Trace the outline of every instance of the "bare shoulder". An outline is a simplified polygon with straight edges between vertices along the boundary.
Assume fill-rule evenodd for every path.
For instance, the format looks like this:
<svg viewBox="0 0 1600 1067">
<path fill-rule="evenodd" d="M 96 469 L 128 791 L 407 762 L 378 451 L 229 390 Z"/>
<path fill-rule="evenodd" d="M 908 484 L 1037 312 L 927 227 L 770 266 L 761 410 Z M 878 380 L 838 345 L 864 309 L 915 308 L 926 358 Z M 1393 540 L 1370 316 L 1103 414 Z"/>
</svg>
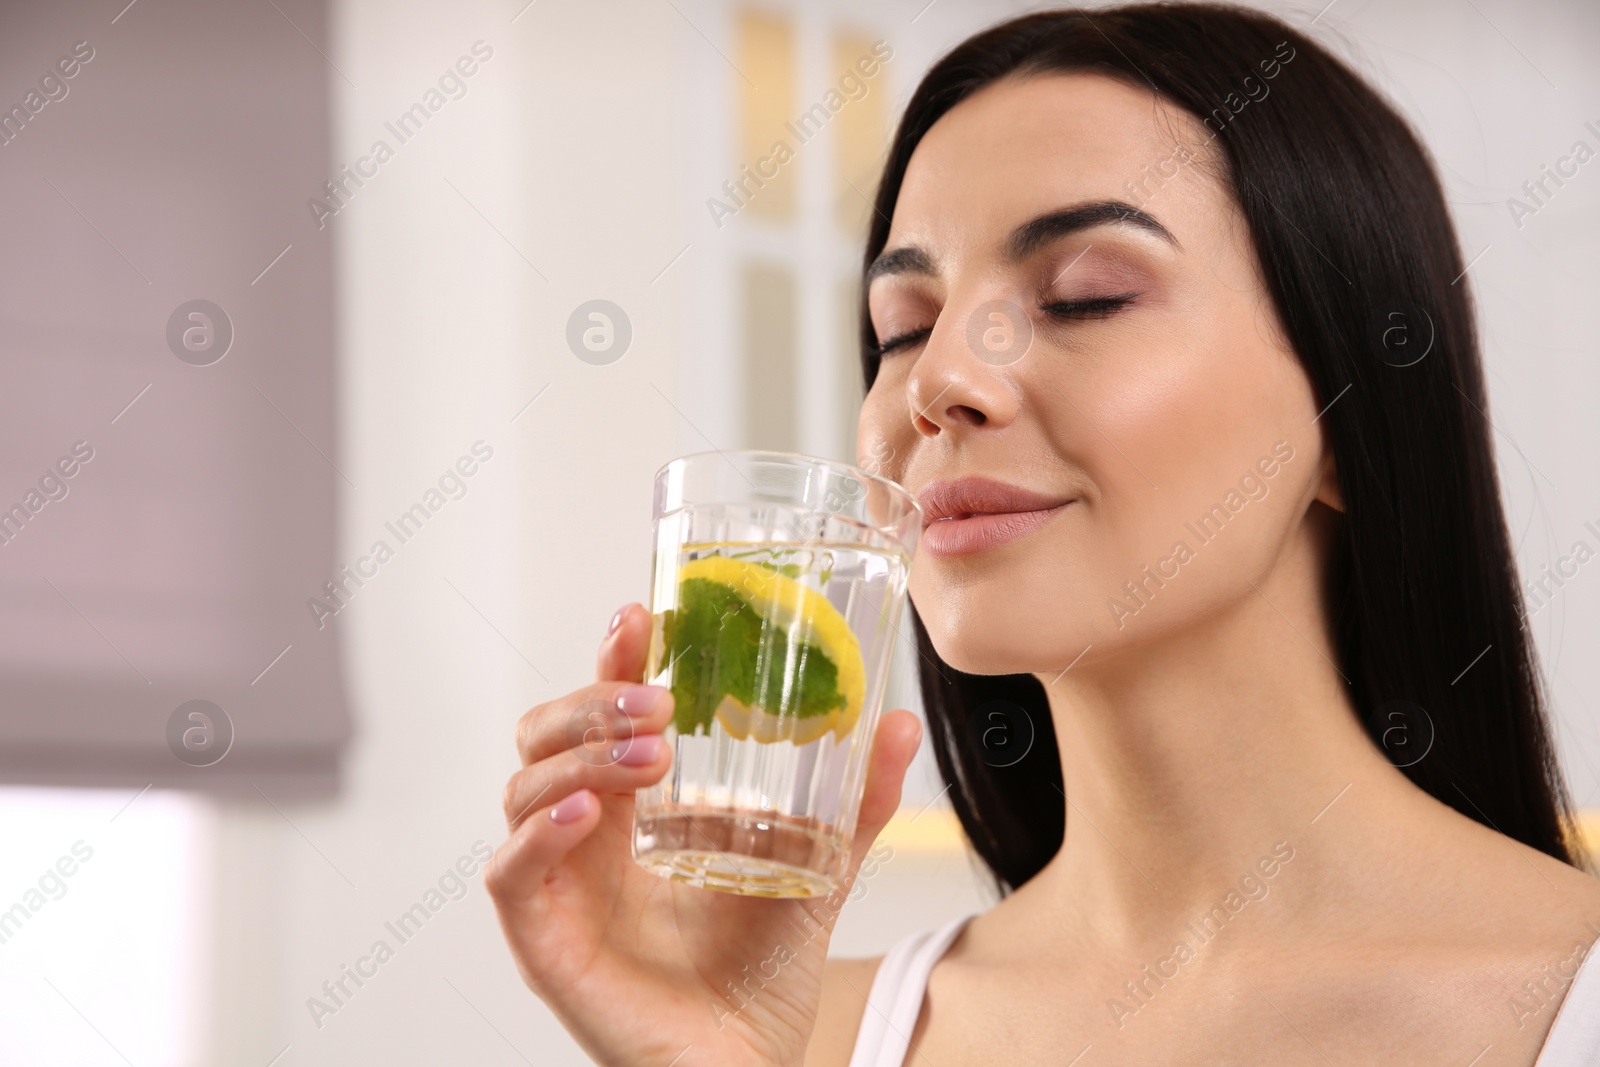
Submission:
<svg viewBox="0 0 1600 1067">
<path fill-rule="evenodd" d="M 1393 923 L 1358 956 L 1341 957 L 1332 981 L 1324 979 L 1306 994 L 1320 999 L 1330 1024 L 1335 1017 L 1377 1020 L 1392 1039 L 1423 1054 L 1442 1020 L 1451 1033 L 1493 1044 L 1501 1063 L 1534 1061 L 1578 968 L 1600 939 L 1600 877 L 1471 821 L 1446 847 L 1417 863 L 1417 875 L 1384 913 Z M 1401 987 L 1418 992 L 1403 997 L 1396 995 Z"/>
<path fill-rule="evenodd" d="M 846 1067 L 851 1057 L 871 986 L 883 957 L 869 958 L 830 958 L 825 961 L 818 1017 L 806 1053 L 805 1067 Z"/>
<path fill-rule="evenodd" d="M 1473 826 L 1483 839 L 1478 865 L 1462 864 L 1462 875 L 1474 878 L 1480 887 L 1496 897 L 1502 908 L 1515 901 L 1511 909 L 1526 916 L 1526 927 L 1534 929 L 1557 929 L 1568 933 L 1575 927 L 1592 928 L 1591 943 L 1600 929 L 1600 880 L 1592 871 L 1592 866 L 1574 866 L 1532 847 L 1494 832 Z M 1520 854 L 1521 862 L 1506 862 L 1508 851 Z"/>
<path fill-rule="evenodd" d="M 1551 879 L 1559 893 L 1566 898 L 1568 905 L 1589 920 L 1600 919 L 1600 878 L 1593 868 L 1594 862 L 1590 861 L 1587 867 L 1577 867 L 1563 862 L 1536 850 L 1521 846 L 1534 862 L 1538 863 Z"/>
<path fill-rule="evenodd" d="M 1442 931 L 1457 944 L 1474 947 L 1489 959 L 1497 958 L 1519 968 L 1534 966 L 1579 946 L 1586 949 L 1600 937 L 1600 880 L 1588 869 L 1575 866 L 1473 821 L 1462 819 L 1462 838 L 1436 856 L 1443 864 L 1440 875 L 1425 891 L 1433 898 Z"/>
<path fill-rule="evenodd" d="M 1495 842 L 1500 857 L 1492 872 L 1466 868 L 1456 891 L 1478 902 L 1476 913 L 1468 915 L 1473 930 L 1462 930 L 1460 942 L 1479 950 L 1488 968 L 1479 973 L 1492 981 L 1513 978 L 1513 988 L 1524 989 L 1528 981 L 1546 980 L 1548 994 L 1564 989 L 1577 963 L 1586 957 L 1600 935 L 1600 878 L 1527 845 L 1503 838 Z M 1521 862 L 1503 858 L 1511 852 L 1520 853 Z M 1561 977 L 1554 987 L 1547 979 L 1555 973 Z"/>
<path fill-rule="evenodd" d="M 1537 899 L 1548 908 L 1548 943 L 1556 947 L 1584 948 L 1585 952 L 1600 939 L 1600 879 L 1591 870 L 1572 866 L 1536 850 L 1520 845 L 1520 849 L 1545 878 L 1551 892 L 1538 895 Z"/>
</svg>

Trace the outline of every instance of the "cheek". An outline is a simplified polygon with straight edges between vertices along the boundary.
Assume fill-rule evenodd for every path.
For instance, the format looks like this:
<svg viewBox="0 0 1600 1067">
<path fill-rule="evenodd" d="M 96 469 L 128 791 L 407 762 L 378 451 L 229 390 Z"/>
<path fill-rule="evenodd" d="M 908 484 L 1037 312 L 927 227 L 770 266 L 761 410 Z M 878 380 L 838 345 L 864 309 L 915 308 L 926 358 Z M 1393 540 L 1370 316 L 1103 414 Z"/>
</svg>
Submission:
<svg viewBox="0 0 1600 1067">
<path fill-rule="evenodd" d="M 1309 386 L 1295 358 L 1259 336 L 1249 319 L 1236 323 L 1223 316 L 1197 327 L 1192 318 L 1159 323 L 1096 356 L 1075 360 L 1065 389 L 1035 391 L 1052 449 L 1083 469 L 1093 487 L 1088 509 L 1077 527 L 1063 527 L 1054 545 L 1042 546 L 1036 573 L 1055 576 L 1058 602 L 1088 604 L 1064 645 L 1109 650 L 1200 618 L 1251 590 L 1297 525 L 1321 453 Z M 1270 478 L 1260 478 L 1257 462 L 1272 455 L 1281 441 L 1295 456 Z M 1239 483 L 1255 475 L 1253 499 Z M 1024 600 L 1035 591 L 1018 589 Z"/>
<path fill-rule="evenodd" d="M 1213 480 L 1205 475 L 1217 467 L 1234 419 L 1224 398 L 1232 387 L 1231 374 L 1192 339 L 1156 324 L 1086 357 L 1074 359 L 1058 395 L 1048 388 L 1037 391 L 1054 449 L 1081 466 L 1096 489 L 1102 515 L 1128 527 L 1125 534 L 1150 526 L 1151 509 L 1178 504 L 1186 486 Z"/>
<path fill-rule="evenodd" d="M 907 462 L 918 435 L 910 420 L 903 379 L 904 373 L 899 370 L 899 362 L 894 362 L 882 369 L 862 404 L 857 423 L 857 463 L 866 463 L 868 471 L 898 481 L 903 481 Z"/>
<path fill-rule="evenodd" d="M 1096 357 L 1080 361 L 1062 400 L 1050 402 L 1047 389 L 1041 403 L 1052 403 L 1048 420 L 1060 435 L 1058 449 L 1079 461 L 1101 492 L 1107 515 L 1131 541 L 1143 542 L 1156 535 L 1165 536 L 1253 470 L 1256 461 L 1284 439 L 1303 456 L 1315 446 L 1314 407 L 1308 382 L 1295 357 L 1264 331 L 1252 301 L 1179 310 L 1146 325 Z"/>
</svg>

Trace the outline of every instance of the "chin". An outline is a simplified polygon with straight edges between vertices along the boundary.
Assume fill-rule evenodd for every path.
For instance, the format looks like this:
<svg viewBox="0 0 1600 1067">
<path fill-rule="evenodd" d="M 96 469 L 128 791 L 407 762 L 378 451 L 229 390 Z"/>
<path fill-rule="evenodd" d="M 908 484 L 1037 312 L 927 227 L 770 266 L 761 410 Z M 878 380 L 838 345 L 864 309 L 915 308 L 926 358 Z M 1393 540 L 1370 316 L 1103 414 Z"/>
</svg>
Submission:
<svg viewBox="0 0 1600 1067">
<path fill-rule="evenodd" d="M 1084 571 L 1050 565 L 1054 550 L 1041 553 L 1015 553 L 1000 566 L 986 559 L 982 568 L 939 566 L 944 561 L 929 561 L 933 566 L 912 567 L 909 596 L 940 660 L 967 674 L 989 676 L 1060 672 L 1091 642 L 1096 646 L 1117 635 L 1096 631 L 1098 620 L 1089 610 L 1103 607 L 1105 597 L 1090 593 L 1095 586 Z"/>
<path fill-rule="evenodd" d="M 1031 624 L 1029 619 L 1017 612 L 1014 605 L 996 605 L 987 611 L 970 602 L 962 605 L 935 603 L 925 614 L 919 607 L 919 615 L 940 660 L 957 670 L 973 675 L 998 676 L 1059 670 L 1070 661 L 1075 652 L 1058 662 L 1063 648 L 1081 649 L 1087 640 L 1078 640 L 1071 625 L 1062 625 L 1065 620 L 1053 619 L 1050 631 Z"/>
<path fill-rule="evenodd" d="M 1000 676 L 1035 673 L 1038 669 L 1024 666 L 1012 656 L 996 654 L 994 649 L 963 649 L 957 654 L 940 653 L 941 658 L 952 667 L 966 674 L 982 676 Z"/>
</svg>

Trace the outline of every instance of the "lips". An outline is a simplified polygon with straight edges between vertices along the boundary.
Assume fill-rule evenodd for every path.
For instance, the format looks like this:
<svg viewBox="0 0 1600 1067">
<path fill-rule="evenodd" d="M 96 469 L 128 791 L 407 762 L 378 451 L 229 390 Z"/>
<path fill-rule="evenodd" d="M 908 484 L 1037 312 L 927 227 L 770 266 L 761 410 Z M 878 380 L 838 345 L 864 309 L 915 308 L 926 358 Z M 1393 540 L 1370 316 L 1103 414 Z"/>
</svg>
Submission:
<svg viewBox="0 0 1600 1067">
<path fill-rule="evenodd" d="M 924 487 L 917 497 L 925 512 L 921 544 L 927 551 L 940 556 L 964 555 L 986 550 L 1015 539 L 1042 525 L 1072 504 L 1076 498 L 1045 494 L 988 478 L 970 476 L 948 481 L 936 481 Z"/>
</svg>

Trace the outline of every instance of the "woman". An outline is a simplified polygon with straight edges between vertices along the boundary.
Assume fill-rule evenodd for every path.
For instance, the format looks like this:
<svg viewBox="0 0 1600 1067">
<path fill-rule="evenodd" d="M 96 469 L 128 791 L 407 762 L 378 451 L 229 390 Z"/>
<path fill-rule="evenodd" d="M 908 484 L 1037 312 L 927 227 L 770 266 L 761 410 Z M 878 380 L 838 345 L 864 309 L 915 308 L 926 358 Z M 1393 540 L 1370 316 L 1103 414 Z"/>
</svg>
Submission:
<svg viewBox="0 0 1600 1067">
<path fill-rule="evenodd" d="M 529 712 L 518 731 L 524 766 L 505 792 L 511 831 L 487 878 L 522 974 L 596 1060 L 614 1064 L 1305 1063 L 1574 1064 L 1600 1062 L 1600 962 L 1583 963 L 1600 930 L 1600 882 L 1577 869 L 1492 462 L 1486 401 L 1463 263 L 1431 163 L 1404 122 L 1343 64 L 1276 19 L 1235 9 L 1176 5 L 1033 14 L 977 35 L 935 65 L 913 96 L 890 150 L 867 252 L 859 451 L 920 497 L 929 519 L 911 577 L 923 692 L 939 765 L 964 828 L 1004 895 L 990 911 L 899 944 L 882 960 L 828 960 L 820 937 L 735 1011 L 726 983 L 766 956 L 806 905 L 687 890 L 639 870 L 628 857 L 632 791 L 664 775 L 670 697 L 640 681 L 650 617 L 629 604 L 600 647 L 598 683 Z M 921 728 L 908 711 L 881 718 L 854 859 L 859 862 L 894 808 Z M 596 767 L 572 752 L 571 716 L 594 699 L 615 703 L 626 756 Z M 1025 759 L 997 758 L 971 724 L 994 719 L 1036 735 Z"/>
</svg>

